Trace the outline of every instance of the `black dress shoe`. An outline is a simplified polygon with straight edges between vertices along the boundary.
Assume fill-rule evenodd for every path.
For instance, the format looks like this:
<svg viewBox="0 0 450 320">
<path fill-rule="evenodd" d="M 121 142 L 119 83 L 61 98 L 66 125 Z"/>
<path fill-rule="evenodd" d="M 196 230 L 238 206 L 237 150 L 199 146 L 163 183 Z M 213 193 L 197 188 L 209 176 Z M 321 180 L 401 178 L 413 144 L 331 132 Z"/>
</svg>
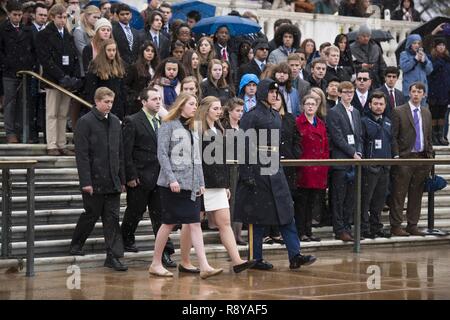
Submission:
<svg viewBox="0 0 450 320">
<path fill-rule="evenodd" d="M 363 232 L 361 235 L 361 237 L 372 239 L 375 239 L 375 234 L 370 232 Z"/>
<path fill-rule="evenodd" d="M 246 242 L 242 240 L 236 240 L 236 244 L 239 245 L 247 245 L 247 242 Z"/>
<path fill-rule="evenodd" d="M 251 269 L 262 270 L 269 270 L 273 269 L 273 265 L 270 263 L 264 260 L 257 260 L 255 264 L 251 267 Z"/>
<path fill-rule="evenodd" d="M 301 267 L 303 265 L 309 265 L 313 263 L 317 260 L 314 256 L 310 255 L 304 255 L 298 254 L 291 259 L 290 262 L 289 268 L 292 269 L 297 269 Z"/>
<path fill-rule="evenodd" d="M 127 252 L 139 252 L 139 250 L 136 246 L 135 244 L 127 244 L 129 245 L 124 245 L 124 250 Z"/>
<path fill-rule="evenodd" d="M 165 252 L 164 251 L 162 258 L 162 263 L 164 267 L 169 268 L 175 268 L 177 267 L 177 263 L 172 260 L 171 259 L 170 255 Z"/>
<path fill-rule="evenodd" d="M 379 231 L 378 231 L 374 233 L 375 237 L 388 238 L 390 238 L 391 237 L 391 233 L 389 231 L 381 230 Z"/>
<path fill-rule="evenodd" d="M 186 268 L 180 263 L 178 266 L 179 273 L 180 272 L 187 273 L 196 274 L 200 273 L 200 269 L 198 268 L 190 269 Z"/>
<path fill-rule="evenodd" d="M 127 271 L 128 269 L 129 268 L 125 265 L 121 263 L 119 259 L 108 255 L 105 261 L 104 266 L 110 268 L 114 269 L 116 271 Z"/>
<path fill-rule="evenodd" d="M 83 256 L 86 254 L 82 251 L 81 247 L 77 246 L 72 246 L 74 247 L 71 247 L 69 252 L 71 256 L 72 255 L 79 256 Z"/>
<path fill-rule="evenodd" d="M 312 235 L 308 237 L 309 241 L 318 242 L 322 241 L 321 240 L 321 239 L 320 237 L 316 237 Z"/>
<path fill-rule="evenodd" d="M 233 266 L 233 270 L 235 273 L 239 273 L 245 270 L 253 267 L 257 262 L 256 260 L 249 260 L 241 264 Z"/>
</svg>

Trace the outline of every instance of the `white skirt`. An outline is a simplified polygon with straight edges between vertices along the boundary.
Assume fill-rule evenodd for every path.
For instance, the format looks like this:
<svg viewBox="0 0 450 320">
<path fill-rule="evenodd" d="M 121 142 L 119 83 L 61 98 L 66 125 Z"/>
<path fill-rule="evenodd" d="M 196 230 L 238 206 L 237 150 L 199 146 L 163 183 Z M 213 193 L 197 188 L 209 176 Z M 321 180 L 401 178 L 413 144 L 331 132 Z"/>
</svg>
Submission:
<svg viewBox="0 0 450 320">
<path fill-rule="evenodd" d="M 204 194 L 203 193 L 205 211 L 207 212 L 222 209 L 229 208 L 229 202 L 227 197 L 226 190 L 225 188 L 206 188 Z"/>
</svg>

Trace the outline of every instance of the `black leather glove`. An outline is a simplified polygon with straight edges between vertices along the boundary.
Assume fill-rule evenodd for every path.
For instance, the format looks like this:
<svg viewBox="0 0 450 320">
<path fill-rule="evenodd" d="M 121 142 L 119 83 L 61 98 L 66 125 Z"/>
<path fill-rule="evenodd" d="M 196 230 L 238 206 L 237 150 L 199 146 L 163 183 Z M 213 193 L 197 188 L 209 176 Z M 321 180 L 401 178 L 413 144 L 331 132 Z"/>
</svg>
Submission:
<svg viewBox="0 0 450 320">
<path fill-rule="evenodd" d="M 70 76 L 66 75 L 61 79 L 59 81 L 59 85 L 64 88 L 66 89 L 70 89 L 72 83 L 71 78 Z"/>
<path fill-rule="evenodd" d="M 256 180 L 253 178 L 247 178 L 242 180 L 243 184 L 248 187 L 256 187 Z"/>
<path fill-rule="evenodd" d="M 71 79 L 71 85 L 70 90 L 73 91 L 78 91 L 82 88 L 83 84 L 82 80 L 78 78 L 74 77 L 72 78 Z"/>
</svg>

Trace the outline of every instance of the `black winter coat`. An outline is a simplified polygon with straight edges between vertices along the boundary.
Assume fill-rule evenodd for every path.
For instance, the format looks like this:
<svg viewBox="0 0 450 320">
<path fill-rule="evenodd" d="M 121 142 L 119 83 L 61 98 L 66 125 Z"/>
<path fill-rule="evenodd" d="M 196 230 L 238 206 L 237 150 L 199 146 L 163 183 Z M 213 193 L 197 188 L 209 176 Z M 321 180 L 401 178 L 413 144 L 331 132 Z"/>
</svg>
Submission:
<svg viewBox="0 0 450 320">
<path fill-rule="evenodd" d="M 112 90 L 115 94 L 113 105 L 111 111 L 114 114 L 122 121 L 126 113 L 127 108 L 126 103 L 126 94 L 124 84 L 124 78 L 119 78 L 113 77 L 106 80 L 102 80 L 95 74 L 90 71 L 85 75 L 84 98 L 85 100 L 93 104 L 95 103 L 94 100 L 95 91 L 100 87 L 106 87 Z"/>
<path fill-rule="evenodd" d="M 137 69 L 136 64 L 132 64 L 134 65 L 129 66 L 124 82 L 126 92 L 128 111 L 127 109 L 127 114 L 133 114 L 139 111 L 142 107 L 142 103 L 138 100 L 140 92 L 145 88 L 148 87 L 150 82 L 152 78 L 149 72 L 144 76 L 139 75 Z"/>
<path fill-rule="evenodd" d="M 296 121 L 294 116 L 290 113 L 286 113 L 282 118 L 281 138 L 280 151 L 281 159 L 299 159 L 301 155 L 300 139 L 300 135 L 297 129 Z M 296 167 L 283 167 L 290 190 L 296 190 Z"/>
<path fill-rule="evenodd" d="M 157 137 L 154 130 L 149 121 L 143 110 L 125 118 L 123 130 L 125 167 L 126 179 L 127 182 L 139 178 L 141 185 L 154 189 L 159 175 L 160 168 L 157 156 Z"/>
<path fill-rule="evenodd" d="M 209 129 L 203 136 L 202 145 L 202 165 L 205 184 L 205 188 L 230 188 L 230 175 L 228 166 L 226 164 L 226 138 L 219 128 L 216 126 L 217 133 Z M 209 162 L 204 160 L 215 159 L 214 164 Z M 222 149 L 222 155 L 216 153 L 215 151 Z"/>
<path fill-rule="evenodd" d="M 78 53 L 74 43 L 73 36 L 69 33 L 67 29 L 64 29 L 64 38 L 62 38 L 53 22 L 52 22 L 47 25 L 45 29 L 39 32 L 36 37 L 36 41 L 38 44 L 37 49 L 38 59 L 43 68 L 43 77 L 53 82 L 58 83 L 66 75 L 79 78 L 80 76 L 80 65 L 78 59 Z M 63 56 L 68 56 L 69 61 L 67 65 L 63 65 Z"/>
<path fill-rule="evenodd" d="M 92 186 L 95 193 L 102 194 L 121 193 L 121 185 L 125 185 L 125 179 L 124 160 L 121 125 L 119 119 L 114 115 L 110 113 L 106 119 L 94 106 L 91 111 L 78 120 L 74 136 L 76 159 L 79 178 L 81 188 L 87 186 Z"/>
<path fill-rule="evenodd" d="M 292 198 L 288 183 L 281 165 L 276 166 L 273 162 L 268 165 L 263 164 L 264 157 L 279 157 L 281 155 L 277 152 L 271 154 L 260 150 L 267 146 L 271 147 L 271 129 L 281 130 L 281 119 L 279 114 L 271 108 L 266 106 L 262 101 L 266 100 L 269 89 L 269 84 L 274 80 L 264 79 L 258 86 L 258 94 L 260 97 L 255 108 L 244 114 L 239 126 L 244 132 L 249 129 L 256 130 L 257 137 L 260 133 L 269 135 L 267 141 L 256 141 L 256 145 L 248 140 L 246 144 L 246 159 L 256 147 L 259 151 L 257 154 L 257 163 L 253 164 L 247 163 L 239 167 L 239 179 L 236 194 L 236 200 L 234 221 L 262 225 L 285 225 L 293 222 L 294 211 Z M 272 175 L 262 174 L 261 168 L 267 170 L 270 165 L 275 171 Z M 250 186 L 245 182 L 252 178 L 256 181 L 256 186 Z M 279 141 L 276 141 L 275 146 L 279 145 Z"/>
<path fill-rule="evenodd" d="M 3 72 L 3 76 L 14 78 L 16 78 L 17 71 L 24 70 L 33 70 L 37 62 L 36 52 L 34 45 L 32 27 L 20 25 L 18 32 L 8 20 L 7 20 L 0 25 L 0 65 Z"/>
<path fill-rule="evenodd" d="M 216 97 L 220 99 L 222 105 L 226 105 L 225 104 L 228 100 L 232 98 L 232 96 L 229 87 L 223 88 L 219 88 L 217 87 L 207 79 L 201 83 L 202 98 L 203 97 L 212 96 Z"/>
</svg>

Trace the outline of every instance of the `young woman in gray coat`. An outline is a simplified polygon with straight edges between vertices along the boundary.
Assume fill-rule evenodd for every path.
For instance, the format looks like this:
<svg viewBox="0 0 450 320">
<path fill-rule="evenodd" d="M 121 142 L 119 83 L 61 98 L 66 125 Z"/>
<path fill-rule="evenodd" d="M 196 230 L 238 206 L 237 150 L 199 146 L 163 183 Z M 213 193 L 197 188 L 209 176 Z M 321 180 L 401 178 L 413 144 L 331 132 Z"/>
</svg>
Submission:
<svg viewBox="0 0 450 320">
<path fill-rule="evenodd" d="M 197 107 L 198 102 L 196 96 L 188 93 L 181 93 L 175 101 L 169 113 L 164 119 L 162 124 L 157 133 L 158 139 L 158 158 L 161 168 L 157 183 L 160 188 L 162 211 L 162 224 L 157 234 L 155 242 L 154 257 L 149 269 L 150 274 L 163 277 L 170 277 L 174 275 L 162 266 L 161 260 L 163 251 L 169 235 L 175 225 L 180 224 L 185 224 L 189 225 L 191 240 L 196 252 L 200 268 L 200 277 L 204 279 L 221 273 L 224 269 L 215 269 L 210 266 L 206 258 L 200 223 L 200 213 L 201 205 L 200 196 L 204 193 L 205 187 L 200 152 L 199 135 L 193 129 L 193 120 Z"/>
</svg>

